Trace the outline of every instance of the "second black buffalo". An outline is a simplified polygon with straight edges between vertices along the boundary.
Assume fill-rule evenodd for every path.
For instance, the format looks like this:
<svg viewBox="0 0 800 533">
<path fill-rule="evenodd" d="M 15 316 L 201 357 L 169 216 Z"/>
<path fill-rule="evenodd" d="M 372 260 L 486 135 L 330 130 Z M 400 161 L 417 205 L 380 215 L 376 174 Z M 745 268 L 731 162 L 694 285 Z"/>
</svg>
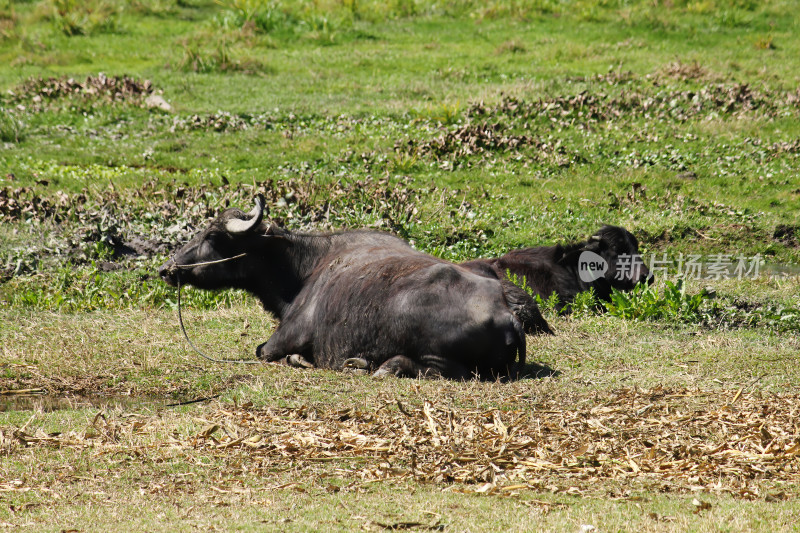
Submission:
<svg viewBox="0 0 800 533">
<path fill-rule="evenodd" d="M 599 299 L 609 301 L 613 290 L 630 291 L 639 283 L 652 283 L 653 277 L 640 257 L 637 239 L 627 229 L 617 226 L 605 225 L 586 240 L 574 243 L 514 250 L 498 258 L 472 260 L 461 265 L 481 275 L 504 279 L 510 274 L 516 277 L 518 283 L 524 282 L 534 294 L 546 299 L 553 293 L 557 294 L 561 305 L 571 302 L 577 294 L 592 288 Z"/>
</svg>

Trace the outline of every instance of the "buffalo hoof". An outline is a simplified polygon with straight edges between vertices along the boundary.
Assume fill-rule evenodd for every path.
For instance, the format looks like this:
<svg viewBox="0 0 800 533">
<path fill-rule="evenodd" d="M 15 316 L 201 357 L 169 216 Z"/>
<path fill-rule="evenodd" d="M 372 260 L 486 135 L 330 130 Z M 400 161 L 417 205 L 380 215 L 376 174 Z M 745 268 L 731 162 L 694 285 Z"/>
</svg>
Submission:
<svg viewBox="0 0 800 533">
<path fill-rule="evenodd" d="M 359 374 L 367 374 L 370 366 L 369 362 L 363 358 L 351 358 L 344 361 L 342 371 L 346 373 Z"/>
<path fill-rule="evenodd" d="M 387 376 L 406 377 L 415 378 L 420 375 L 420 371 L 416 364 L 409 358 L 403 355 L 399 355 L 389 359 L 380 366 L 372 375 L 373 377 L 380 378 Z"/>
<path fill-rule="evenodd" d="M 287 365 L 298 368 L 314 368 L 314 364 L 305 359 L 302 355 L 298 354 L 289 354 L 286 358 Z"/>
</svg>

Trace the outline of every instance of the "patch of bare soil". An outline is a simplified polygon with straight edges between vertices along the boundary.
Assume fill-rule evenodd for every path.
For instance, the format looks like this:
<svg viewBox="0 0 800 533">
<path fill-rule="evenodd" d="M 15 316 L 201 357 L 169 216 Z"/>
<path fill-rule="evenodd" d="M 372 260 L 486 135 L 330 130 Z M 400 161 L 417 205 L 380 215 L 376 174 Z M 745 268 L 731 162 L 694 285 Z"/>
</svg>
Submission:
<svg viewBox="0 0 800 533">
<path fill-rule="evenodd" d="M 340 462 L 346 466 L 347 477 L 365 481 L 410 480 L 441 485 L 458 491 L 512 495 L 526 489 L 585 494 L 606 490 L 611 480 L 616 491 L 639 486 L 661 491 L 702 490 L 750 499 L 775 497 L 765 492 L 779 484 L 800 482 L 800 437 L 795 430 L 800 409 L 800 394 L 772 394 L 655 388 L 650 390 L 629 389 L 581 397 L 553 397 L 509 410 L 456 408 L 427 401 L 417 408 L 393 400 L 365 408 L 336 409 L 325 406 L 254 409 L 251 404 L 218 406 L 205 413 L 206 428 L 181 442 L 170 436 L 162 447 L 183 447 L 187 454 L 206 454 L 241 465 L 241 453 L 249 455 L 248 469 L 267 471 L 290 461 L 294 469 L 312 470 Z M 15 428 L 0 428 L 0 446 L 7 455 L 19 446 L 92 447 L 106 454 L 133 444 L 118 436 L 133 434 L 130 424 L 158 424 L 156 419 L 104 416 L 100 430 L 87 437 L 77 433 L 52 435 Z M 141 453 L 159 453 L 156 445 Z"/>
<path fill-rule="evenodd" d="M 782 224 L 777 226 L 773 234 L 773 239 L 778 242 L 780 242 L 789 246 L 798 246 L 798 237 L 800 237 L 800 225 L 790 225 Z"/>
</svg>

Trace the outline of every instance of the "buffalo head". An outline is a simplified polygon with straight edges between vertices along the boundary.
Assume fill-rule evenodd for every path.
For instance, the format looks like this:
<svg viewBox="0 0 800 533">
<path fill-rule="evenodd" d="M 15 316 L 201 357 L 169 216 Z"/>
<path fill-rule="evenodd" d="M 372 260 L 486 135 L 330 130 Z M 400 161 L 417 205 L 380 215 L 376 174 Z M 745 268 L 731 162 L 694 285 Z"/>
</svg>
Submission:
<svg viewBox="0 0 800 533">
<path fill-rule="evenodd" d="M 612 288 L 623 291 L 632 290 L 637 283 L 653 283 L 653 277 L 639 254 L 637 239 L 628 231 L 622 227 L 605 225 L 593 235 L 578 249 L 571 253 L 566 261 L 571 262 L 577 261 L 581 279 L 586 282 L 592 282 L 602 292 L 608 291 Z"/>
<path fill-rule="evenodd" d="M 255 199 L 255 206 L 248 214 L 234 208 L 226 209 L 209 227 L 196 235 L 176 252 L 171 259 L 159 268 L 159 275 L 168 285 L 191 284 L 202 289 L 217 289 L 235 287 L 240 287 L 247 277 L 247 253 L 253 253 L 259 240 L 266 236 L 269 230 L 262 224 L 264 213 L 264 199 L 260 196 Z"/>
</svg>

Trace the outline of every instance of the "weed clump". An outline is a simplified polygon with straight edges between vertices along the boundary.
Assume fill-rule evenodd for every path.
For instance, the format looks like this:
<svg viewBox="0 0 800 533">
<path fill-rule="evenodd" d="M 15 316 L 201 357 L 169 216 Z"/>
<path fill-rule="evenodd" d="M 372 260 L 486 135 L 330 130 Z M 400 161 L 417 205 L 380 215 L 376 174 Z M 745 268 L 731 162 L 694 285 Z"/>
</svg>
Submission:
<svg viewBox="0 0 800 533">
<path fill-rule="evenodd" d="M 228 28 L 232 27 L 241 28 L 251 28 L 264 33 L 271 33 L 281 31 L 292 31 L 300 21 L 289 8 L 277 0 L 217 0 L 226 10 L 215 19 L 219 25 Z"/>
<path fill-rule="evenodd" d="M 10 110 L 0 107 L 0 142 L 18 143 L 25 139 L 27 132 L 27 127 L 26 123 Z"/>
<path fill-rule="evenodd" d="M 230 42 L 226 39 L 218 39 L 215 45 L 209 46 L 201 43 L 199 39 L 191 39 L 183 42 L 183 55 L 176 67 L 181 71 L 203 73 L 215 73 L 238 72 L 249 74 L 260 72 L 266 72 L 271 70 L 261 62 L 251 57 L 244 57 L 237 53 Z"/>
<path fill-rule="evenodd" d="M 162 258 L 177 241 L 189 239 L 196 227 L 204 225 L 223 205 L 247 205 L 255 194 L 264 194 L 270 208 L 272 220 L 290 228 L 383 226 L 401 234 L 406 233 L 416 210 L 414 204 L 415 195 L 402 180 L 390 184 L 388 179 L 319 183 L 311 179 L 295 178 L 279 180 L 273 178 L 262 183 L 233 189 L 225 182 L 218 186 L 190 186 L 174 182 L 164 184 L 155 179 L 142 184 L 138 189 L 116 189 L 112 186 L 102 190 L 86 189 L 77 193 L 51 192 L 32 187 L 0 187 L 0 221 L 40 226 L 58 224 L 60 231 L 48 233 L 48 239 L 13 250 L 0 260 L 17 275 L 38 272 L 42 266 L 41 261 L 48 258 L 61 262 L 67 259 L 76 264 L 115 260 L 131 266 L 139 259 Z"/>
<path fill-rule="evenodd" d="M 505 152 L 514 151 L 526 146 L 534 145 L 536 141 L 529 136 L 504 133 L 504 127 L 498 123 L 480 123 L 478 124 L 468 124 L 451 131 L 447 131 L 435 138 L 427 141 L 419 141 L 412 139 L 395 145 L 395 150 L 419 156 L 426 156 L 438 159 L 445 157 L 457 159 L 494 152 Z"/>
<path fill-rule="evenodd" d="M 15 37 L 19 20 L 19 18 L 12 3 L 8 0 L 0 0 L 0 42 L 7 39 L 11 39 Z"/>
<path fill-rule="evenodd" d="M 174 290 L 162 282 L 155 274 L 156 265 L 129 271 L 112 272 L 109 268 L 110 263 L 95 260 L 88 266 L 69 265 L 35 276 L 11 277 L 6 269 L 6 278 L 0 286 L 0 303 L 10 307 L 46 310 L 69 313 L 94 311 L 102 309 L 121 309 L 134 307 L 157 308 L 177 308 L 177 296 Z M 201 309 L 216 309 L 220 307 L 228 307 L 247 300 L 247 295 L 241 291 L 203 291 L 186 286 L 182 301 L 183 305 Z M 0 269 L 1 276 L 5 269 Z"/>
<path fill-rule="evenodd" d="M 780 111 L 798 112 L 798 92 L 758 90 L 745 83 L 721 84 L 707 84 L 695 90 L 680 89 L 676 90 L 633 90 L 617 95 L 585 91 L 575 95 L 544 98 L 534 101 L 526 101 L 506 95 L 497 105 L 488 106 L 481 102 L 473 105 L 467 111 L 467 118 L 475 118 L 503 116 L 519 121 L 537 120 L 556 123 L 564 127 L 573 127 L 576 123 L 585 124 L 647 116 L 655 119 L 671 121 L 685 121 L 698 116 L 705 116 L 715 113 L 735 115 L 757 110 L 773 117 Z"/>
<path fill-rule="evenodd" d="M 100 72 L 97 76 L 88 76 L 82 81 L 67 76 L 42 78 L 38 77 L 30 78 L 10 92 L 9 99 L 14 103 L 24 104 L 38 111 L 54 106 L 61 100 L 85 103 L 122 103 L 139 105 L 155 90 L 151 81 L 127 76 L 108 76 Z"/>
<path fill-rule="evenodd" d="M 333 44 L 341 31 L 352 29 L 354 20 L 358 15 L 358 3 L 353 2 L 348 7 L 344 2 L 337 4 L 288 2 L 277 0 L 218 0 L 225 9 L 215 20 L 217 25 L 226 30 L 237 29 L 288 39 L 303 37 L 315 41 L 320 44 Z"/>
<path fill-rule="evenodd" d="M 119 28 L 119 18 L 121 14 L 121 9 L 118 4 L 107 0 L 92 0 L 88 1 L 78 0 L 51 0 L 51 17 L 57 30 L 67 36 L 88 35 L 96 33 L 115 33 Z"/>
<path fill-rule="evenodd" d="M 194 114 L 187 117 L 175 117 L 172 124 L 171 131 L 195 131 L 195 130 L 220 132 L 227 131 L 240 131 L 246 129 L 254 122 L 245 117 L 227 112 L 219 111 L 220 112 L 203 115 Z"/>
<path fill-rule="evenodd" d="M 689 63 L 685 63 L 679 60 L 667 65 L 658 72 L 658 76 L 672 79 L 684 82 L 694 80 L 703 80 L 710 77 L 709 72 L 696 61 Z"/>
<path fill-rule="evenodd" d="M 610 315 L 625 319 L 638 320 L 664 320 L 678 322 L 694 322 L 699 320 L 701 305 L 713 295 L 705 289 L 694 295 L 687 294 L 684 283 L 680 280 L 674 283 L 664 280 L 664 291 L 660 291 L 655 287 L 639 284 L 629 293 L 616 290 L 612 290 L 611 301 L 604 304 Z"/>
</svg>

